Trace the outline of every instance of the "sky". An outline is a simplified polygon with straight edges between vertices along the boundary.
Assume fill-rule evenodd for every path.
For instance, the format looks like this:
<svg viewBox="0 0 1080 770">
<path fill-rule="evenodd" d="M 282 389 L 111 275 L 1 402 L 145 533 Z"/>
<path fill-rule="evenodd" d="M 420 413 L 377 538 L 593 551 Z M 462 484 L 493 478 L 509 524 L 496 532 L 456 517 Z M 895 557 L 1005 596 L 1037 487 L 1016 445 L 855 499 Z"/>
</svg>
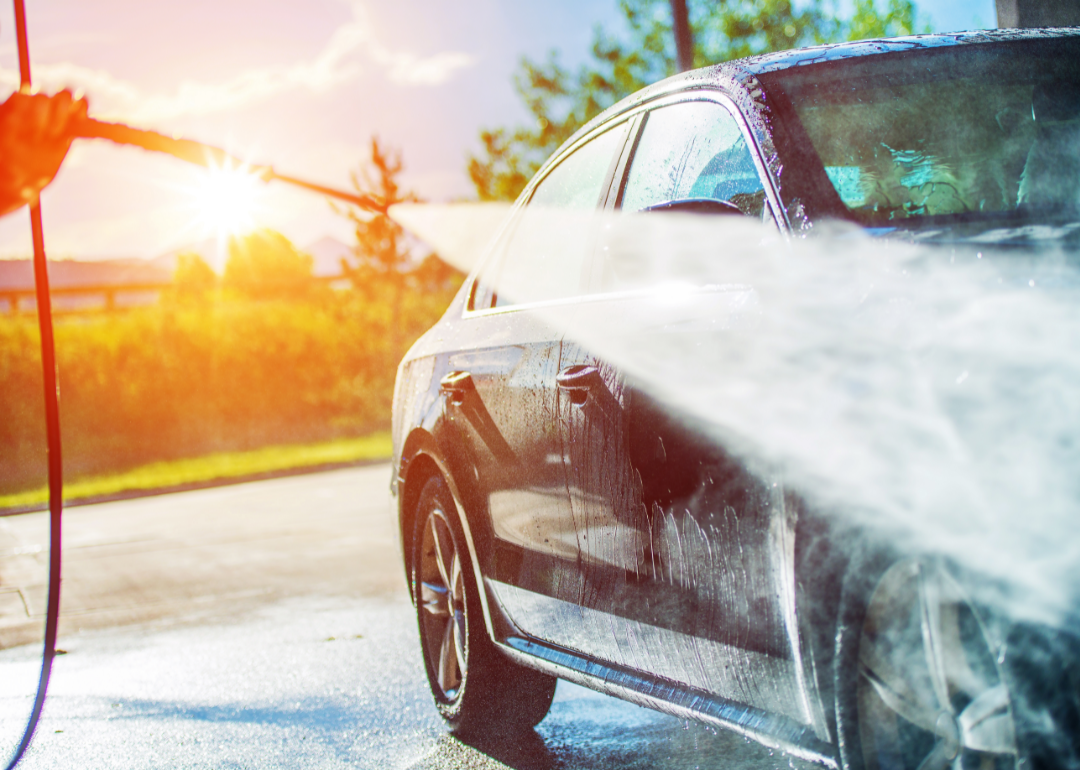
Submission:
<svg viewBox="0 0 1080 770">
<path fill-rule="evenodd" d="M 276 171 L 349 190 L 350 176 L 368 156 L 372 136 L 403 152 L 405 184 L 426 199 L 444 201 L 472 195 L 465 168 L 468 153 L 477 151 L 480 128 L 519 124 L 527 118 L 511 86 L 521 56 L 537 59 L 557 48 L 568 65 L 584 59 L 595 24 L 618 28 L 617 0 L 454 0 L 312 0 L 277 2 L 270 0 L 26 0 L 34 85 L 47 93 L 68 86 L 87 95 L 92 116 L 208 142 L 250 162 L 272 164 Z M 156 256 L 210 239 L 215 232 L 204 171 L 171 158 L 97 140 L 79 140 L 42 202 L 49 257 L 88 259 Z M 302 247 L 326 235 L 350 242 L 351 225 L 322 198 L 275 183 L 258 186 L 259 206 L 244 219 L 247 225 L 277 229 Z M 935 31 L 991 27 L 995 24 L 994 0 L 919 0 L 918 10 Z M 0 2 L 0 99 L 18 86 L 18 65 L 11 3 Z M 26 256 L 31 252 L 26 211 L 0 219 L 0 258 Z"/>
</svg>

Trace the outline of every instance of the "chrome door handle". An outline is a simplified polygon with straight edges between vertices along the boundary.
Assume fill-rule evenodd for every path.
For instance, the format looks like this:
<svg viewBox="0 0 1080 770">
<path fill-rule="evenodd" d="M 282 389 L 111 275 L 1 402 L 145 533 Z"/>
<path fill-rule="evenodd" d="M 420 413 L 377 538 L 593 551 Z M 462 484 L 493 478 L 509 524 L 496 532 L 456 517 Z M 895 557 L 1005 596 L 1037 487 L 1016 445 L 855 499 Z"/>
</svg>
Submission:
<svg viewBox="0 0 1080 770">
<path fill-rule="evenodd" d="M 586 365 L 575 365 L 560 371 L 556 377 L 556 384 L 558 388 L 568 391 L 572 405 L 581 406 L 587 401 L 589 393 L 592 388 L 604 384 L 596 366 Z"/>
<path fill-rule="evenodd" d="M 475 389 L 475 386 L 470 373 L 466 371 L 452 371 L 440 379 L 440 391 L 446 394 L 451 402 L 457 404 L 461 404 L 464 400 L 467 393 Z"/>
<path fill-rule="evenodd" d="M 587 389 L 602 382 L 597 367 L 589 365 L 574 365 L 559 372 L 556 378 L 557 386 L 564 389 Z"/>
</svg>

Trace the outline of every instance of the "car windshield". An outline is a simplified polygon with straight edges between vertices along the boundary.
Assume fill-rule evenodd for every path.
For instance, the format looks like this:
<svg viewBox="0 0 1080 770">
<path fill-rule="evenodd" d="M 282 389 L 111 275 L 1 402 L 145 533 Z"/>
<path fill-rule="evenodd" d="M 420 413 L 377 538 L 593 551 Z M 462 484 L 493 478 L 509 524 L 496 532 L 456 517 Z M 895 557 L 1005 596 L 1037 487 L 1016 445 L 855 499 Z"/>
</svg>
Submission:
<svg viewBox="0 0 1080 770">
<path fill-rule="evenodd" d="M 788 99 L 793 109 L 783 110 L 788 137 L 812 145 L 827 181 L 840 199 L 849 216 L 867 225 L 919 225 L 951 220 L 1048 219 L 1077 218 L 1080 207 L 1080 37 L 1053 40 L 953 46 L 813 65 L 780 72 L 770 79 Z"/>
</svg>

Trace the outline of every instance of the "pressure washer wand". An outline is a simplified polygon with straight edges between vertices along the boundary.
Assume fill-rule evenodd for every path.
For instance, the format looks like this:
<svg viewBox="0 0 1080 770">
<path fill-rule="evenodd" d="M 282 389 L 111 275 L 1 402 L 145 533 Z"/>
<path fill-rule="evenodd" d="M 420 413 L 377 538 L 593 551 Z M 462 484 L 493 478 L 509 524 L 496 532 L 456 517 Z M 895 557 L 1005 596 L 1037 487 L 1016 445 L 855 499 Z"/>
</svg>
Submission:
<svg viewBox="0 0 1080 770">
<path fill-rule="evenodd" d="M 371 212 L 385 214 L 387 209 L 386 204 L 373 197 L 339 190 L 278 173 L 271 166 L 245 163 L 216 147 L 188 139 L 170 137 L 155 131 L 138 129 L 123 124 L 106 122 L 89 118 L 75 127 L 75 135 L 80 138 L 103 138 L 118 144 L 137 146 L 150 151 L 165 153 L 184 161 L 208 168 L 218 167 L 246 168 L 264 181 L 276 180 L 349 203 Z"/>
</svg>

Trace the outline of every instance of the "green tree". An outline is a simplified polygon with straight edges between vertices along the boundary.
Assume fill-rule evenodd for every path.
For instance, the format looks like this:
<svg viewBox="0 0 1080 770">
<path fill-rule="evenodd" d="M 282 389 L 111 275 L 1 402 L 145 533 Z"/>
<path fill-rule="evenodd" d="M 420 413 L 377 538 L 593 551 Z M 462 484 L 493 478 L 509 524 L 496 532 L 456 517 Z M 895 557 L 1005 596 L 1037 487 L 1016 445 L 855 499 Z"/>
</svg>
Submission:
<svg viewBox="0 0 1080 770">
<path fill-rule="evenodd" d="M 917 25 L 916 15 L 912 3 L 907 0 L 889 0 L 886 11 L 878 13 L 873 0 L 856 0 L 854 13 L 846 28 L 846 40 L 857 40 L 882 37 L 891 37 L 911 34 L 915 32 L 930 32 L 930 25 Z"/>
<path fill-rule="evenodd" d="M 218 277 L 202 256 L 194 252 L 183 252 L 178 254 L 172 278 L 173 284 L 173 292 L 176 296 L 187 299 L 204 297 L 206 293 L 217 285 Z"/>
<path fill-rule="evenodd" d="M 291 298 L 306 294 L 312 288 L 313 260 L 311 256 L 298 250 L 284 235 L 269 229 L 260 229 L 250 234 L 231 238 L 228 247 L 229 256 L 224 270 L 223 283 L 226 287 L 240 294 L 255 298 Z"/>
<path fill-rule="evenodd" d="M 481 130 L 482 153 L 468 157 L 468 171 L 480 200 L 514 200 L 545 159 L 588 120 L 627 95 L 676 72 L 676 55 L 669 0 L 618 0 L 628 31 L 622 38 L 595 27 L 589 60 L 573 72 L 563 67 L 555 50 L 541 63 L 524 58 L 514 78 L 514 86 L 533 119 L 529 126 Z M 834 15 L 824 0 L 811 0 L 797 9 L 790 0 L 687 0 L 693 37 L 695 67 L 746 56 L 828 42 L 910 34 L 919 27 L 913 0 L 888 0 L 884 10 L 878 10 L 875 0 L 855 0 L 854 14 L 848 20 Z"/>
<path fill-rule="evenodd" d="M 342 269 L 360 292 L 382 291 L 389 287 L 397 294 L 411 265 L 418 245 L 403 229 L 388 216 L 350 208 L 344 212 L 353 224 L 356 240 L 354 251 L 356 259 L 351 263 L 343 261 Z M 401 150 L 387 147 L 376 137 L 371 137 L 370 156 L 351 177 L 354 188 L 360 193 L 384 202 L 388 207 L 398 203 L 421 202 L 420 198 L 412 191 L 403 189 L 399 180 L 404 168 Z"/>
<path fill-rule="evenodd" d="M 444 263 L 387 215 L 348 209 L 341 212 L 352 221 L 356 240 L 353 260 L 342 260 L 343 273 L 349 277 L 359 297 L 370 306 L 383 308 L 388 312 L 391 349 L 402 355 L 412 319 L 407 317 L 409 307 L 430 302 L 432 298 L 444 297 L 447 303 L 463 279 L 461 273 Z M 384 202 L 389 207 L 399 203 L 419 203 L 423 200 L 413 191 L 404 189 L 400 178 L 404 168 L 401 151 L 383 144 L 377 137 L 372 137 L 370 147 L 370 155 L 351 176 L 354 188 L 360 193 Z"/>
</svg>

